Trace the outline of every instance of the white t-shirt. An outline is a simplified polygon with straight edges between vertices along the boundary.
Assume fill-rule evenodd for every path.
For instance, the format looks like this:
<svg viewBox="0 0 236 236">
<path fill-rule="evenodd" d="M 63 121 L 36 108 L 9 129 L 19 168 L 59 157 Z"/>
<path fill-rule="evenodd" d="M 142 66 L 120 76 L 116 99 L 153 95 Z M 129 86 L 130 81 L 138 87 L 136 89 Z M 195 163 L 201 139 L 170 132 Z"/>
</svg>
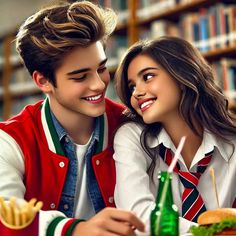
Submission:
<svg viewBox="0 0 236 236">
<path fill-rule="evenodd" d="M 146 224 L 146 229 L 149 230 L 149 219 L 151 211 L 155 204 L 155 199 L 158 187 L 158 182 L 157 178 L 159 170 L 166 170 L 169 168 L 161 158 L 157 158 L 156 165 L 154 172 L 154 182 L 146 172 L 151 162 L 151 159 L 142 148 L 140 144 L 140 136 L 142 128 L 136 124 L 132 123 L 127 123 L 117 131 L 114 141 L 114 156 L 116 167 L 116 175 L 115 202 L 117 207 L 135 212 Z M 236 178 L 236 152 L 232 154 L 232 145 L 227 144 L 219 140 L 209 132 L 205 131 L 202 143 L 194 157 L 191 165 L 189 171 L 196 171 L 198 161 L 204 158 L 205 154 L 214 150 L 213 156 L 208 168 L 202 175 L 199 182 L 198 189 L 205 202 L 206 209 L 213 209 L 218 207 L 211 176 L 209 171 L 209 167 L 213 167 L 216 175 L 216 181 L 219 197 L 220 207 L 232 207 L 236 194 L 235 182 Z M 174 201 L 178 208 L 181 216 L 181 209 L 182 203 L 181 198 L 184 188 L 177 174 L 173 172 L 172 187 Z M 161 143 L 175 153 L 176 149 L 174 145 L 166 132 L 163 128 L 158 138 L 147 140 L 152 148 Z M 186 233 L 192 223 L 180 217 L 180 233 Z M 182 164 L 183 170 L 188 171 L 188 170 L 181 155 L 179 160 Z M 233 145 L 235 146 L 236 140 L 232 140 Z"/>
<path fill-rule="evenodd" d="M 87 189 L 86 178 L 85 154 L 91 140 L 92 136 L 91 136 L 90 140 L 84 145 L 80 145 L 76 144 L 76 151 L 78 163 L 78 172 L 77 191 L 77 197 L 75 217 L 78 218 L 87 220 L 88 219 L 89 219 L 96 214 L 95 213 L 89 194 Z"/>
</svg>

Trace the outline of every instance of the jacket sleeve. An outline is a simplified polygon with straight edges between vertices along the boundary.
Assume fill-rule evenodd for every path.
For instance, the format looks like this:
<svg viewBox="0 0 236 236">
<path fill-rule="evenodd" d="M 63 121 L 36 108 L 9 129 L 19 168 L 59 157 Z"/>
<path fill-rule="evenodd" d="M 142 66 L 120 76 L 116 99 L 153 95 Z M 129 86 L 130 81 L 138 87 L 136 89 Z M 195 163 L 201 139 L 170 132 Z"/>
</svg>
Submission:
<svg viewBox="0 0 236 236">
<path fill-rule="evenodd" d="M 19 199 L 24 199 L 25 189 L 23 178 L 25 172 L 24 163 L 24 158 L 22 152 L 20 148 L 13 138 L 2 130 L 0 130 L 0 192 L 0 196 L 7 200 L 9 200 L 13 196 Z M 40 210 L 38 218 L 38 227 L 34 230 L 37 230 L 34 235 L 45 236 L 50 236 L 71 235 L 74 228 L 81 220 L 80 219 L 68 218 L 60 211 L 44 211 Z"/>
<path fill-rule="evenodd" d="M 40 211 L 39 216 L 39 236 L 55 236 L 72 235 L 73 230 L 77 224 L 84 220 L 72 218 L 67 218 L 62 212 L 56 211 Z"/>
<path fill-rule="evenodd" d="M 16 142 L 11 136 L 4 132 L 5 131 L 0 130 L 0 186 L 0 196 L 5 197 L 3 198 L 8 199 L 12 196 L 14 196 L 18 198 L 24 198 L 25 191 L 25 187 L 23 181 L 24 171 L 25 173 L 24 164 L 24 160 L 22 152 L 20 148 Z"/>
</svg>

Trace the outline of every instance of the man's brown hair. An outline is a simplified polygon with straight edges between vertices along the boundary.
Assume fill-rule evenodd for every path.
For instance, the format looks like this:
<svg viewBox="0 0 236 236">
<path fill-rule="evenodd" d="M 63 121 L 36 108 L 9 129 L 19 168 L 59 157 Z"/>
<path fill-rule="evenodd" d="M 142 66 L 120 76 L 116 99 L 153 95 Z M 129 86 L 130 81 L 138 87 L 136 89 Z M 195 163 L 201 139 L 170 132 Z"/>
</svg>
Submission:
<svg viewBox="0 0 236 236">
<path fill-rule="evenodd" d="M 104 44 L 107 38 L 113 31 L 116 25 L 116 14 L 110 9 L 104 9 L 88 1 L 81 1 L 72 3 L 62 2 L 52 6 L 45 7 L 27 19 L 20 28 L 16 38 L 16 47 L 26 67 L 31 75 L 36 70 L 43 74 L 46 78 L 56 86 L 54 72 L 60 65 L 64 55 L 74 48 L 77 47 L 87 47 L 100 39 Z"/>
</svg>

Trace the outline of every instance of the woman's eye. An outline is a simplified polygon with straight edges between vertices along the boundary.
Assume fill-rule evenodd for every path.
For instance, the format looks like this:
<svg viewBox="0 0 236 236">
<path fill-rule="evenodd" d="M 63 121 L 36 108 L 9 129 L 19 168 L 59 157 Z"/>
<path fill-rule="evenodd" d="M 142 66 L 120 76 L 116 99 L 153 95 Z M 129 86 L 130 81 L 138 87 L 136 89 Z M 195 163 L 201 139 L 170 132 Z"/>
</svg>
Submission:
<svg viewBox="0 0 236 236">
<path fill-rule="evenodd" d="M 129 88 L 129 89 L 131 93 L 132 94 L 135 90 L 136 87 L 134 85 L 130 85 Z"/>
<path fill-rule="evenodd" d="M 143 77 L 145 81 L 150 79 L 155 75 L 153 74 L 147 73 L 149 74 L 144 74 Z"/>
<path fill-rule="evenodd" d="M 99 68 L 98 71 L 98 73 L 104 73 L 102 72 L 106 71 L 107 67 L 102 67 L 104 68 Z"/>
</svg>

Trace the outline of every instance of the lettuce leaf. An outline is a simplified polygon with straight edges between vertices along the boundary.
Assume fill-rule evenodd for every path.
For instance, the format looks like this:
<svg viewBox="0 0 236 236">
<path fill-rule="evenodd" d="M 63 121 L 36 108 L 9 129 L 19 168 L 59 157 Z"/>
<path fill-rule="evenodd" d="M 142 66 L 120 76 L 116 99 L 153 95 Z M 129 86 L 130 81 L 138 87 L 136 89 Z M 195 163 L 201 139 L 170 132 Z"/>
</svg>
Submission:
<svg viewBox="0 0 236 236">
<path fill-rule="evenodd" d="M 204 226 L 193 226 L 190 228 L 190 232 L 191 232 L 193 236 L 212 236 L 216 233 L 220 233 L 221 232 L 226 228 L 236 228 L 236 220 L 234 219 L 226 219 L 222 221 L 223 222 L 213 224 L 208 227 Z"/>
</svg>

